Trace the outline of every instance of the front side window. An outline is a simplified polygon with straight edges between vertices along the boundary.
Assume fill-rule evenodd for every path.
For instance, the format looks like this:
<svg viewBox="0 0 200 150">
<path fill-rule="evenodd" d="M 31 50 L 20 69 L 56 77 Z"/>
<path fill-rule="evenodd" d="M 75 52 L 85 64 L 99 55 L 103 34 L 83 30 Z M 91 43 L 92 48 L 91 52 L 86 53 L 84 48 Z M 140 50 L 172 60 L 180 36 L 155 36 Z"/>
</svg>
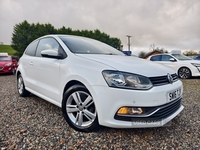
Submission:
<svg viewBox="0 0 200 150">
<path fill-rule="evenodd" d="M 152 61 L 160 61 L 161 57 L 161 55 L 155 55 L 157 56 L 153 56 L 149 59 Z"/>
<path fill-rule="evenodd" d="M 161 60 L 162 61 L 170 61 L 170 58 L 174 58 L 172 56 L 168 55 L 162 55 Z"/>
<path fill-rule="evenodd" d="M 60 47 L 60 46 L 56 40 L 52 38 L 43 38 L 45 39 L 41 39 L 38 45 L 37 51 L 36 52 L 36 56 L 39 57 L 43 57 L 41 55 L 41 51 L 46 50 L 53 50 L 58 51 Z"/>
</svg>

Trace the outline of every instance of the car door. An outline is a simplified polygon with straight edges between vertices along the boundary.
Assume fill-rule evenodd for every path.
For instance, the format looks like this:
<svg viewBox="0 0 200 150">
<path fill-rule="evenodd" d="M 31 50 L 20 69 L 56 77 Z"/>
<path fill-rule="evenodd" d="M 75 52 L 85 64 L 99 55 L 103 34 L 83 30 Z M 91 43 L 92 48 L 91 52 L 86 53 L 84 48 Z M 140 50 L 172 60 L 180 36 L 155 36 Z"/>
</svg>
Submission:
<svg viewBox="0 0 200 150">
<path fill-rule="evenodd" d="M 36 54 L 36 56 L 33 63 L 34 77 L 35 83 L 35 87 L 34 91 L 38 94 L 45 99 L 49 99 L 48 100 L 53 102 L 54 103 L 59 101 L 59 96 L 61 91 L 59 91 L 60 79 L 60 64 L 62 61 L 61 59 L 42 57 L 41 55 L 41 51 L 45 50 L 49 50 L 49 49 L 57 51 L 62 51 L 62 49 L 58 42 L 53 38 L 49 37 L 47 38 L 40 39 L 37 49 Z"/>
<path fill-rule="evenodd" d="M 176 58 L 172 57 L 171 55 L 167 55 L 163 54 L 164 55 L 161 55 L 160 63 L 174 70 L 175 71 L 177 71 L 177 68 L 178 66 Z M 175 61 L 172 61 L 173 60 Z"/>
<path fill-rule="evenodd" d="M 39 41 L 37 40 L 29 44 L 25 51 L 25 52 L 22 58 L 21 57 L 19 62 L 23 65 L 20 65 L 23 78 L 26 88 L 33 89 L 35 88 L 35 84 L 34 77 L 35 72 L 33 70 L 33 62 L 35 58 L 35 55 L 37 47 Z"/>
</svg>

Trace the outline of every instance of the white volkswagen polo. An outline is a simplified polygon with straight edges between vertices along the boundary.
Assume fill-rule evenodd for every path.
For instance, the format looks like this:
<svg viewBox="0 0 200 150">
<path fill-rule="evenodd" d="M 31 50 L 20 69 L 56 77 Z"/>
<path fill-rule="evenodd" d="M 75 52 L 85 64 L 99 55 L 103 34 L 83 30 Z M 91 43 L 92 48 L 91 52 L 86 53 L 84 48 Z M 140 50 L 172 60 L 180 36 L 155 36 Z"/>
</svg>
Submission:
<svg viewBox="0 0 200 150">
<path fill-rule="evenodd" d="M 27 96 L 32 93 L 62 108 L 64 117 L 71 127 L 79 131 L 88 132 L 98 129 L 99 125 L 116 128 L 130 128 L 157 127 L 162 126 L 171 120 L 181 112 L 184 108 L 181 104 L 183 88 L 182 83 L 175 72 L 167 67 L 134 57 L 127 56 L 112 47 L 98 41 L 91 39 L 82 37 L 66 35 L 48 35 L 35 40 L 29 44 L 19 62 L 19 66 L 17 70 L 17 83 L 20 96 Z"/>
</svg>

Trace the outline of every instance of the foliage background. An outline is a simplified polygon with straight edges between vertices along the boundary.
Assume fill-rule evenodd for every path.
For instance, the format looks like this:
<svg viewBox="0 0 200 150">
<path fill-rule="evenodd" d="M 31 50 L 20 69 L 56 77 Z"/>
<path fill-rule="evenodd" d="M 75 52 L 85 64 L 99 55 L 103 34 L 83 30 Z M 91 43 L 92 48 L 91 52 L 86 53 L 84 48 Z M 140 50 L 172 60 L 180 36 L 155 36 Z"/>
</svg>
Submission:
<svg viewBox="0 0 200 150">
<path fill-rule="evenodd" d="M 89 30 L 73 30 L 70 28 L 62 27 L 58 29 L 55 28 L 55 27 L 48 23 L 49 24 L 38 24 L 40 23 L 34 24 L 35 23 L 29 24 L 26 20 L 14 26 L 14 30 L 12 34 L 12 45 L 11 43 L 12 48 L 16 50 L 17 51 L 17 55 L 20 56 L 22 55 L 26 47 L 34 40 L 42 36 L 50 34 L 62 34 L 75 35 L 87 37 L 98 40 L 107 44 L 119 50 L 121 50 L 122 46 L 121 45 L 121 40 L 117 38 L 111 37 L 107 34 L 98 30 L 99 29 L 93 30 L 95 31 Z"/>
</svg>

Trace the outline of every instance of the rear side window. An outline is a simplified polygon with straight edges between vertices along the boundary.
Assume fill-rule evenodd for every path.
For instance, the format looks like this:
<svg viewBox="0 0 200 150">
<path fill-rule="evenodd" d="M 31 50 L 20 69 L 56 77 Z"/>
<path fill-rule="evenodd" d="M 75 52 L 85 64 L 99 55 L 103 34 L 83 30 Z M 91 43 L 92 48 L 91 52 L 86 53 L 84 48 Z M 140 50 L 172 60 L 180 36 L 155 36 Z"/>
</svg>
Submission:
<svg viewBox="0 0 200 150">
<path fill-rule="evenodd" d="M 161 55 L 155 55 L 157 56 L 153 56 L 149 59 L 152 61 L 160 61 L 161 59 Z"/>
<path fill-rule="evenodd" d="M 31 56 L 35 56 L 36 52 L 36 49 L 38 44 L 38 40 L 36 41 L 34 41 L 31 43 L 29 45 L 26 49 L 25 54 Z"/>
</svg>

